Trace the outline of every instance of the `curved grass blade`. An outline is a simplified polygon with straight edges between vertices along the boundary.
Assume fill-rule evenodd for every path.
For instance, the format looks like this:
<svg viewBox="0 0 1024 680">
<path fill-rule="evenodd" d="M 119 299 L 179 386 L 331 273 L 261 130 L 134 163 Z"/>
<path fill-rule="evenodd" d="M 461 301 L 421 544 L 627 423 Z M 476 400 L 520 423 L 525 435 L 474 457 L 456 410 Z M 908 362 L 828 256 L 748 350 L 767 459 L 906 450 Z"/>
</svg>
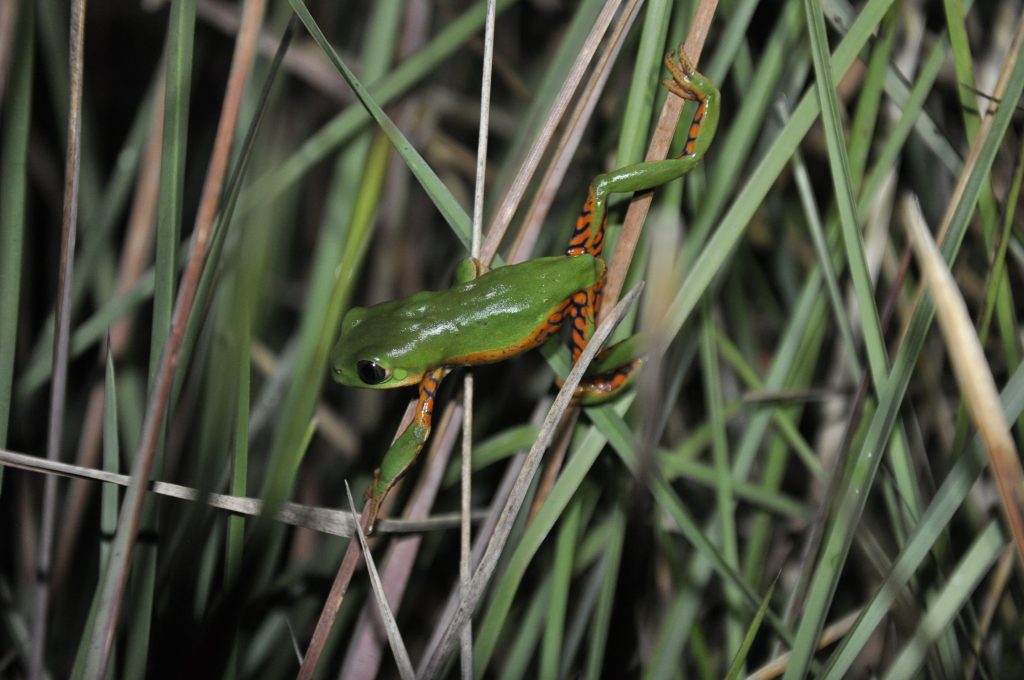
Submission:
<svg viewBox="0 0 1024 680">
<path fill-rule="evenodd" d="M 918 206 L 906 198 L 903 205 L 904 219 L 934 303 L 940 326 L 945 337 L 951 362 L 968 410 L 983 442 L 1001 499 L 1003 514 L 1023 565 L 1024 559 L 1024 478 L 1019 455 L 1010 432 L 1010 427 L 1001 412 L 994 378 L 962 296 L 958 290 L 952 274 L 946 266 L 928 232 Z"/>
<path fill-rule="evenodd" d="M 305 142 L 294 154 L 271 173 L 259 179 L 244 194 L 241 207 L 242 214 L 278 197 L 280 193 L 297 182 L 315 165 L 370 124 L 373 120 L 362 106 L 354 104 L 338 115 Z M 480 29 L 484 22 L 485 2 L 479 2 L 463 14 L 426 46 L 397 67 L 394 72 L 372 84 L 370 89 L 375 100 L 381 105 L 387 105 L 409 89 L 446 59 Z M 497 0 L 497 11 L 506 9 L 516 0 Z"/>
<path fill-rule="evenodd" d="M 367 89 L 344 63 L 315 21 L 301 0 L 289 0 L 293 10 L 303 23 L 307 30 L 352 88 L 363 105 L 375 120 L 396 149 L 462 243 L 469 250 L 471 246 L 471 219 L 441 180 L 378 104 Z"/>
</svg>

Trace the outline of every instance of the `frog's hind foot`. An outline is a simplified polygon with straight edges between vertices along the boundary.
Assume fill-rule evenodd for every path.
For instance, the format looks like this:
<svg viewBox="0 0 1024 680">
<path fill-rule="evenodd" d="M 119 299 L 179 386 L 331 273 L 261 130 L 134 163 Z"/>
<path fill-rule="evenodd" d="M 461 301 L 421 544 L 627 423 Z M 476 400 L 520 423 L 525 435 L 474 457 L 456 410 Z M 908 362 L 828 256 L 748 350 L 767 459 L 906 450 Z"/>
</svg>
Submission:
<svg viewBox="0 0 1024 680">
<path fill-rule="evenodd" d="M 680 45 L 676 50 L 669 51 L 664 58 L 664 65 L 671 75 L 673 79 L 663 79 L 663 84 L 667 89 L 681 98 L 692 101 L 698 101 L 703 98 L 702 94 L 691 84 L 696 72 L 691 62 Z"/>
<path fill-rule="evenodd" d="M 680 159 L 691 158 L 694 163 L 699 159 L 710 144 L 717 127 L 719 107 L 719 93 L 714 84 L 696 70 L 681 46 L 677 50 L 671 51 L 666 55 L 664 63 L 672 78 L 662 81 L 666 88 L 684 100 L 695 101 L 697 105 L 688 133 L 687 141 Z"/>
<path fill-rule="evenodd" d="M 594 405 L 602 403 L 616 397 L 632 384 L 644 362 L 645 358 L 638 358 L 607 372 L 591 376 L 585 376 L 574 392 L 573 402 L 584 405 Z"/>
</svg>

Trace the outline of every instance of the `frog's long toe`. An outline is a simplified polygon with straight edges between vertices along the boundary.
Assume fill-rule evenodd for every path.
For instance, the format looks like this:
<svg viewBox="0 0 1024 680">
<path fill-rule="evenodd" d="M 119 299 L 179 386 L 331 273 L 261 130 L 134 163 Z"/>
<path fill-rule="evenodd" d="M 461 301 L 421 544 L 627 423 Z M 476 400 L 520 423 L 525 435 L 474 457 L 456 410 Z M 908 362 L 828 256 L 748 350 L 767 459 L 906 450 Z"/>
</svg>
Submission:
<svg viewBox="0 0 1024 680">
<path fill-rule="evenodd" d="M 664 63 L 672 78 L 663 80 L 665 87 L 683 99 L 694 101 L 699 99 L 699 95 L 692 86 L 691 81 L 695 73 L 694 67 L 681 46 L 677 50 L 669 51 L 664 58 Z"/>
</svg>

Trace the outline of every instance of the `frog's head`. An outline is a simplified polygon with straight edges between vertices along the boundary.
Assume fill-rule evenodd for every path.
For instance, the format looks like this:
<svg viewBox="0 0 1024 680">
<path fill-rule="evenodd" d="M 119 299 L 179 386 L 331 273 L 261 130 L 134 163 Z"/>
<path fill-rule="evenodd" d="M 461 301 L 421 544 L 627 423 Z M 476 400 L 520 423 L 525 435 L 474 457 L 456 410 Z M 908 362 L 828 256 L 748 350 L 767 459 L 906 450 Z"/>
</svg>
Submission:
<svg viewBox="0 0 1024 680">
<path fill-rule="evenodd" d="M 357 308 L 350 309 L 343 319 L 339 336 L 330 357 L 333 380 L 348 386 L 381 389 L 393 388 L 419 383 L 424 372 L 409 365 L 408 350 L 401 338 L 403 334 L 392 328 L 390 333 L 376 323 L 387 317 L 376 308 Z"/>
</svg>

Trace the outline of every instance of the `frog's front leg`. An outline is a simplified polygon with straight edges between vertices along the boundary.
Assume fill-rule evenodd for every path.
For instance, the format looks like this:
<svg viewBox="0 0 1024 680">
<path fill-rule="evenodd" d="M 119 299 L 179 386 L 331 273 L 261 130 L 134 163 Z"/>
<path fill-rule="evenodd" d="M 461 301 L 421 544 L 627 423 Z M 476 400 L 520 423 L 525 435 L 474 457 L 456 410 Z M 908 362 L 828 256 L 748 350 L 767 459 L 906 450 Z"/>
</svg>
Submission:
<svg viewBox="0 0 1024 680">
<path fill-rule="evenodd" d="M 425 374 L 419 385 L 419 397 L 412 420 L 408 426 L 394 442 L 385 455 L 380 466 L 374 471 L 374 480 L 367 489 L 365 499 L 371 506 L 369 525 L 373 525 L 381 504 L 394 485 L 398 482 L 414 462 L 430 433 L 436 393 L 439 386 L 449 369 L 441 367 L 433 370 Z"/>
<path fill-rule="evenodd" d="M 453 284 L 457 284 L 469 282 L 486 274 L 489 269 L 482 261 L 475 257 L 470 257 L 460 261 L 456 269 L 453 279 Z"/>
</svg>

